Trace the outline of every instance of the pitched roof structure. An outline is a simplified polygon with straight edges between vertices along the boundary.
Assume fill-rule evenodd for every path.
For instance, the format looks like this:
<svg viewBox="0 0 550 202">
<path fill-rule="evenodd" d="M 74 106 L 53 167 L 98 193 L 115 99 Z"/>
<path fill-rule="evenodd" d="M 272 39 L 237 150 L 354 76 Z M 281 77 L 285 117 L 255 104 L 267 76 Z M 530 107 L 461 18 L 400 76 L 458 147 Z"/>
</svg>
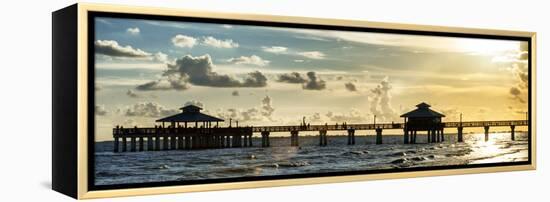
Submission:
<svg viewBox="0 0 550 202">
<path fill-rule="evenodd" d="M 194 105 L 188 105 L 179 109 L 183 110 L 182 111 L 181 113 L 156 120 L 156 122 L 222 122 L 225 120 L 215 117 L 201 113 L 202 108 L 199 107 Z"/>
<path fill-rule="evenodd" d="M 418 118 L 422 118 L 441 117 L 445 117 L 445 115 L 435 111 L 432 110 L 428 107 L 432 107 L 428 104 L 423 102 L 417 105 L 416 104 L 417 109 L 413 110 L 402 115 L 399 117 Z"/>
</svg>

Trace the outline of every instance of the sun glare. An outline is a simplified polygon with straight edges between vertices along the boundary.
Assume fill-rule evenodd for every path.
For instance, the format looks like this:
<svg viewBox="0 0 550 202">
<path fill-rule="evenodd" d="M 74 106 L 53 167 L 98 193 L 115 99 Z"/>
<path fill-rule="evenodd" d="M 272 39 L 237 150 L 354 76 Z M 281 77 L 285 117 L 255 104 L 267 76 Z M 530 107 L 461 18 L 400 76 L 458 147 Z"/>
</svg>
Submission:
<svg viewBox="0 0 550 202">
<path fill-rule="evenodd" d="M 515 52 L 520 50 L 520 43 L 515 41 L 492 40 L 486 39 L 460 39 L 455 42 L 457 48 L 461 51 L 469 53 L 480 54 L 485 54 L 490 55 L 501 54 L 507 52 L 511 52 L 509 51 Z"/>
</svg>

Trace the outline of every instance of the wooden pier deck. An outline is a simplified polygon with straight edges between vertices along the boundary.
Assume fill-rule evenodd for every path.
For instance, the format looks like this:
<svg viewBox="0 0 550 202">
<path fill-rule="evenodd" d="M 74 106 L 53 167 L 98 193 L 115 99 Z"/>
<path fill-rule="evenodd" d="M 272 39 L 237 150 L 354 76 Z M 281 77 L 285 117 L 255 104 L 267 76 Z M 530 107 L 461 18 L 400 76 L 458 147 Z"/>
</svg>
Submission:
<svg viewBox="0 0 550 202">
<path fill-rule="evenodd" d="M 304 131 L 319 131 L 319 146 L 327 146 L 327 131 L 346 131 L 348 135 L 348 144 L 351 145 L 355 144 L 355 131 L 360 130 L 372 130 L 376 131 L 376 144 L 382 144 L 382 133 L 384 130 L 395 129 L 403 130 L 404 144 L 412 144 L 416 143 L 417 131 L 427 131 L 428 143 L 440 142 L 445 141 L 444 128 L 456 128 L 459 143 L 463 141 L 463 128 L 479 127 L 484 128 L 486 142 L 489 138 L 489 129 L 492 127 L 510 127 L 511 133 L 511 139 L 515 141 L 515 126 L 529 126 L 529 120 L 503 120 L 501 121 L 480 121 L 458 122 L 446 122 L 427 125 L 408 125 L 404 123 L 351 124 L 339 124 L 280 126 L 229 127 L 195 128 L 178 127 L 130 128 L 117 127 L 113 129 L 114 147 L 114 152 L 124 152 L 128 151 L 128 139 L 130 139 L 130 152 L 141 151 L 176 150 L 205 149 L 221 148 L 244 147 L 253 147 L 252 137 L 256 133 L 260 133 L 262 141 L 261 147 L 270 147 L 269 135 L 274 132 L 286 132 L 290 133 L 290 146 L 299 146 L 299 132 Z"/>
</svg>

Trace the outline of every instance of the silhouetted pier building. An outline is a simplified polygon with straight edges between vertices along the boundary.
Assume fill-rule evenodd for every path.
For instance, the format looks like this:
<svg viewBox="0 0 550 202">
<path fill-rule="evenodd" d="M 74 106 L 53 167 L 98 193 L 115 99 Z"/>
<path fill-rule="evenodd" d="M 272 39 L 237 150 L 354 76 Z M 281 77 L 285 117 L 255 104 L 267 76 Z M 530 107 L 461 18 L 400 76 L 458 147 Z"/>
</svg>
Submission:
<svg viewBox="0 0 550 202">
<path fill-rule="evenodd" d="M 113 129 L 114 145 L 114 151 L 119 152 L 119 140 L 122 139 L 122 152 L 127 151 L 127 139 L 130 138 L 130 151 L 136 151 L 136 146 L 142 151 L 146 150 L 150 151 L 167 150 L 200 149 L 215 148 L 248 147 L 252 147 L 252 127 L 219 127 L 219 123 L 225 120 L 199 112 L 203 109 L 194 105 L 189 105 L 181 108 L 182 112 L 178 114 L 160 119 L 155 121 L 162 124 L 153 128 L 129 128 L 117 127 Z M 147 142 L 147 148 L 144 147 L 144 138 Z M 137 140 L 140 145 L 135 145 Z"/>
<path fill-rule="evenodd" d="M 261 147 L 270 147 L 270 134 L 276 132 L 290 133 L 290 146 L 300 146 L 299 135 L 301 131 L 317 131 L 319 135 L 319 146 L 327 146 L 328 142 L 327 131 L 346 131 L 349 145 L 355 144 L 355 134 L 361 132 L 375 131 L 376 137 L 376 144 L 382 144 L 382 132 L 388 130 L 403 130 L 404 144 L 416 143 L 417 131 L 426 131 L 428 143 L 432 143 L 445 141 L 444 128 L 457 128 L 457 142 L 463 142 L 463 128 L 483 128 L 485 133 L 485 141 L 489 140 L 489 127 L 511 127 L 511 139 L 515 141 L 515 126 L 529 126 L 529 120 L 476 121 L 463 122 L 461 118 L 460 122 L 443 122 L 442 119 L 445 115 L 430 109 L 430 105 L 420 102 L 415 110 L 401 115 L 404 119 L 404 123 L 382 123 L 360 124 L 332 124 L 312 125 L 308 124 L 281 126 L 232 127 L 231 123 L 229 127 L 220 127 L 219 123 L 225 120 L 199 112 L 203 109 L 193 105 L 181 107 L 182 113 L 156 120 L 161 125 L 150 128 L 140 128 L 136 127 L 130 128 L 117 127 L 113 129 L 114 145 L 114 152 L 127 151 L 128 139 L 130 140 L 130 151 L 175 150 L 247 147 L 253 147 L 252 138 L 255 133 L 261 135 Z"/>
<path fill-rule="evenodd" d="M 403 129 L 404 133 L 404 144 L 416 143 L 417 135 L 417 131 L 427 131 L 427 140 L 429 143 L 440 142 L 444 141 L 444 125 L 441 119 L 446 116 L 442 114 L 431 109 L 429 104 L 423 102 L 415 106 L 418 108 L 399 116 L 404 118 L 404 125 Z"/>
</svg>

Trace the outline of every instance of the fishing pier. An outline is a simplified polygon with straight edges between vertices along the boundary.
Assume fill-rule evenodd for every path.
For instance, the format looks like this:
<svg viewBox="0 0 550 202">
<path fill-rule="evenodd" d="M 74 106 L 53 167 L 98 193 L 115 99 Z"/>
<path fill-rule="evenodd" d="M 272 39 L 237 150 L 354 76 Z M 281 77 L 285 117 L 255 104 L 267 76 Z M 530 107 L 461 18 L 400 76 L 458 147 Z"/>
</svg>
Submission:
<svg viewBox="0 0 550 202">
<path fill-rule="evenodd" d="M 528 120 L 479 121 L 457 122 L 442 122 L 444 115 L 430 109 L 428 104 L 420 103 L 415 110 L 402 115 L 403 123 L 343 124 L 303 125 L 287 126 L 264 126 L 244 127 L 234 126 L 230 123 L 230 127 L 219 127 L 218 123 L 224 120 L 200 112 L 202 108 L 192 105 L 180 108 L 183 113 L 157 120 L 162 125 L 151 128 L 140 128 L 136 127 L 130 128 L 117 127 L 113 129 L 114 147 L 114 152 L 125 152 L 171 150 L 183 150 L 250 147 L 254 146 L 252 139 L 254 134 L 261 135 L 261 147 L 270 147 L 270 134 L 278 132 L 290 133 L 290 146 L 299 146 L 299 133 L 307 131 L 319 131 L 319 146 L 327 146 L 328 142 L 327 131 L 347 131 L 347 145 L 356 145 L 355 136 L 356 132 L 376 131 L 376 144 L 383 144 L 382 133 L 388 130 L 399 130 L 403 132 L 403 144 L 416 144 L 418 132 L 426 131 L 427 143 L 445 142 L 445 128 L 457 128 L 457 142 L 463 142 L 463 128 L 484 128 L 485 141 L 489 140 L 490 128 L 499 127 L 509 127 L 511 132 L 511 140 L 515 140 L 515 126 L 528 126 Z M 128 149 L 128 140 L 130 148 Z"/>
</svg>

